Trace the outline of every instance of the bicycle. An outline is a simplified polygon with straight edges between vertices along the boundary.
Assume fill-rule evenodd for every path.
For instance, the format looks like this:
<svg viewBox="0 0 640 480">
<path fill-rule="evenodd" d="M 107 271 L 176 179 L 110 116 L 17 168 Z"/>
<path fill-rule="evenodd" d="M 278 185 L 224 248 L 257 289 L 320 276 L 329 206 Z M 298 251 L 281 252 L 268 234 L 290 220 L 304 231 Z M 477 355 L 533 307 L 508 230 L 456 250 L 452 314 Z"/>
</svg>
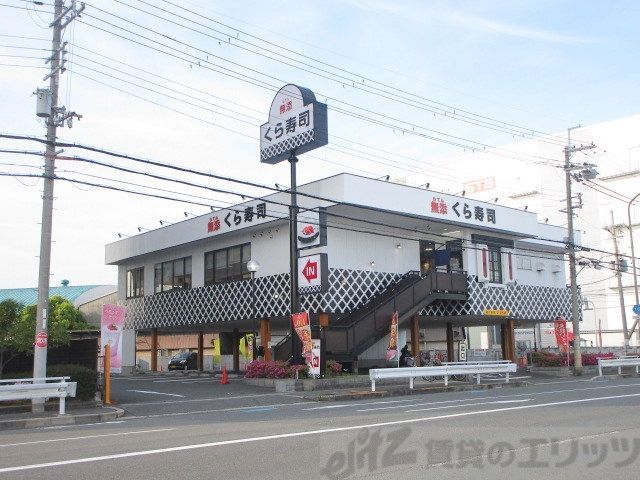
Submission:
<svg viewBox="0 0 640 480">
<path fill-rule="evenodd" d="M 429 352 L 421 352 L 421 362 L 422 366 L 441 366 L 446 358 L 442 352 L 436 352 L 432 361 Z M 450 375 L 449 378 L 454 381 L 468 381 L 468 375 Z M 444 380 L 444 376 L 423 376 L 422 379 L 429 382 L 435 381 L 436 379 L 440 380 Z"/>
</svg>

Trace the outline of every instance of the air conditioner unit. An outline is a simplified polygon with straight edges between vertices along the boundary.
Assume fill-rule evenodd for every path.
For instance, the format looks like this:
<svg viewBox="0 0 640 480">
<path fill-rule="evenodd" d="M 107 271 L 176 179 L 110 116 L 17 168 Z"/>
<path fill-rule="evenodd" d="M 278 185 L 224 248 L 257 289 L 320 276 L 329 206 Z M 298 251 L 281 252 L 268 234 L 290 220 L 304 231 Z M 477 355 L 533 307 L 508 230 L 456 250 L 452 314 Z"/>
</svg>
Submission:
<svg viewBox="0 0 640 480">
<path fill-rule="evenodd" d="M 555 264 L 551 266 L 551 272 L 554 273 L 558 273 L 562 271 L 562 270 L 559 264 Z"/>
<path fill-rule="evenodd" d="M 540 262 L 539 262 L 537 263 L 536 263 L 535 267 L 537 271 L 542 271 L 546 270 L 546 265 L 544 263 Z"/>
</svg>

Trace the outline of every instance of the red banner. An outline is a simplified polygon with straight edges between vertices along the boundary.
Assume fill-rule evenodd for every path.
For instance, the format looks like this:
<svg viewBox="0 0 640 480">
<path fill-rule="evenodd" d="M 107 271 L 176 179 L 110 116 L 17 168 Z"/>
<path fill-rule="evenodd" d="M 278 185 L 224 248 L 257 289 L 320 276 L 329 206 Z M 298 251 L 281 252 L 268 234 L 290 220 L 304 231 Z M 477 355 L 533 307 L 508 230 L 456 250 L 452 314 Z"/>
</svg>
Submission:
<svg viewBox="0 0 640 480">
<path fill-rule="evenodd" d="M 302 355 L 306 358 L 310 358 L 312 353 L 312 344 L 310 324 L 309 316 L 307 312 L 302 312 L 291 315 L 292 325 L 301 341 L 302 341 Z"/>
<path fill-rule="evenodd" d="M 561 317 L 559 317 L 554 320 L 554 329 L 556 340 L 559 350 L 563 353 L 567 353 L 569 348 L 569 333 L 567 330 L 567 320 Z"/>
<path fill-rule="evenodd" d="M 390 360 L 396 356 L 398 348 L 398 315 L 397 311 L 393 313 L 390 326 L 389 345 L 386 355 L 386 359 Z"/>
</svg>

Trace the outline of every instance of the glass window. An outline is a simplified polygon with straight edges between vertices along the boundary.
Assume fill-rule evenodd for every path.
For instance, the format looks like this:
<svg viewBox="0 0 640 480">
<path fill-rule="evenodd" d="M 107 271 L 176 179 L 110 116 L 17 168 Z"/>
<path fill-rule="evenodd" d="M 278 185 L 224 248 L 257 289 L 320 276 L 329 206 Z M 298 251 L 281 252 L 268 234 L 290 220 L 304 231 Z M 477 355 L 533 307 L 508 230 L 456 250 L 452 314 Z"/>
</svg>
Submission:
<svg viewBox="0 0 640 480">
<path fill-rule="evenodd" d="M 214 257 L 215 259 L 215 283 L 227 281 L 227 250 L 221 250 L 216 252 L 215 253 Z"/>
<path fill-rule="evenodd" d="M 162 292 L 162 264 L 156 264 L 154 268 L 154 293 L 158 293 Z"/>
<path fill-rule="evenodd" d="M 192 262 L 191 257 L 186 257 L 184 260 L 184 278 L 183 287 L 181 288 L 190 289 L 192 285 L 192 279 L 191 270 Z"/>
<path fill-rule="evenodd" d="M 501 252 L 499 247 L 489 247 L 488 253 L 489 259 L 489 281 L 493 283 L 502 283 L 502 273 Z"/>
<path fill-rule="evenodd" d="M 140 297 L 144 295 L 144 268 L 141 267 L 127 271 L 126 278 L 126 297 L 131 298 Z"/>
<path fill-rule="evenodd" d="M 205 257 L 205 282 L 204 280 L 205 285 L 210 285 L 214 283 L 214 257 L 210 254 L 206 254 Z"/>
<path fill-rule="evenodd" d="M 247 265 L 248 262 L 251 258 L 251 244 L 246 244 L 242 246 L 242 278 L 247 279 L 251 278 L 251 274 L 248 270 Z"/>
<path fill-rule="evenodd" d="M 154 293 L 166 292 L 175 289 L 190 289 L 192 285 L 191 278 L 191 257 L 183 258 L 156 264 L 154 268 Z"/>
<path fill-rule="evenodd" d="M 173 287 L 173 268 L 174 262 L 164 262 L 162 265 L 162 291 L 170 291 Z"/>
<path fill-rule="evenodd" d="M 241 280 L 242 262 L 242 252 L 241 247 L 234 247 L 229 250 L 228 259 L 228 276 L 229 280 Z"/>
<path fill-rule="evenodd" d="M 250 278 L 250 274 L 247 268 L 247 263 L 251 257 L 251 244 L 244 244 L 211 252 L 205 253 L 205 285 L 230 281 L 235 281 Z"/>
</svg>

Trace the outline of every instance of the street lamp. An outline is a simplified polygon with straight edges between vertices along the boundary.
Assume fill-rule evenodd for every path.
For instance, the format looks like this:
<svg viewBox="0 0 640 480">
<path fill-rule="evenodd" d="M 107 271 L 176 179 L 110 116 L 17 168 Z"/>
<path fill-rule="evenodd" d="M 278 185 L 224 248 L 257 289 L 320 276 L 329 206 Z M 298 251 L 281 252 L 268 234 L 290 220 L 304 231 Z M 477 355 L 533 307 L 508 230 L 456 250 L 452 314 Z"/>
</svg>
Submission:
<svg viewBox="0 0 640 480">
<path fill-rule="evenodd" d="M 631 215 L 631 206 L 636 199 L 640 196 L 640 193 L 638 193 L 629 201 L 628 206 L 628 224 L 630 239 L 630 243 L 632 262 L 632 267 L 633 277 L 635 296 L 635 305 L 639 305 L 640 303 L 638 288 L 636 260 L 634 246 L 633 229 Z M 631 331 L 633 332 L 637 326 L 638 320 L 636 319 Z M 639 339 L 640 337 L 640 328 L 639 330 Z"/>
<path fill-rule="evenodd" d="M 256 331 L 256 319 L 255 290 L 255 276 L 256 272 L 260 269 L 260 264 L 256 261 L 252 259 L 247 264 L 247 268 L 251 275 L 251 293 L 252 315 L 252 327 L 253 341 L 252 356 L 252 360 L 256 360 L 256 344 L 257 340 Z"/>
</svg>

